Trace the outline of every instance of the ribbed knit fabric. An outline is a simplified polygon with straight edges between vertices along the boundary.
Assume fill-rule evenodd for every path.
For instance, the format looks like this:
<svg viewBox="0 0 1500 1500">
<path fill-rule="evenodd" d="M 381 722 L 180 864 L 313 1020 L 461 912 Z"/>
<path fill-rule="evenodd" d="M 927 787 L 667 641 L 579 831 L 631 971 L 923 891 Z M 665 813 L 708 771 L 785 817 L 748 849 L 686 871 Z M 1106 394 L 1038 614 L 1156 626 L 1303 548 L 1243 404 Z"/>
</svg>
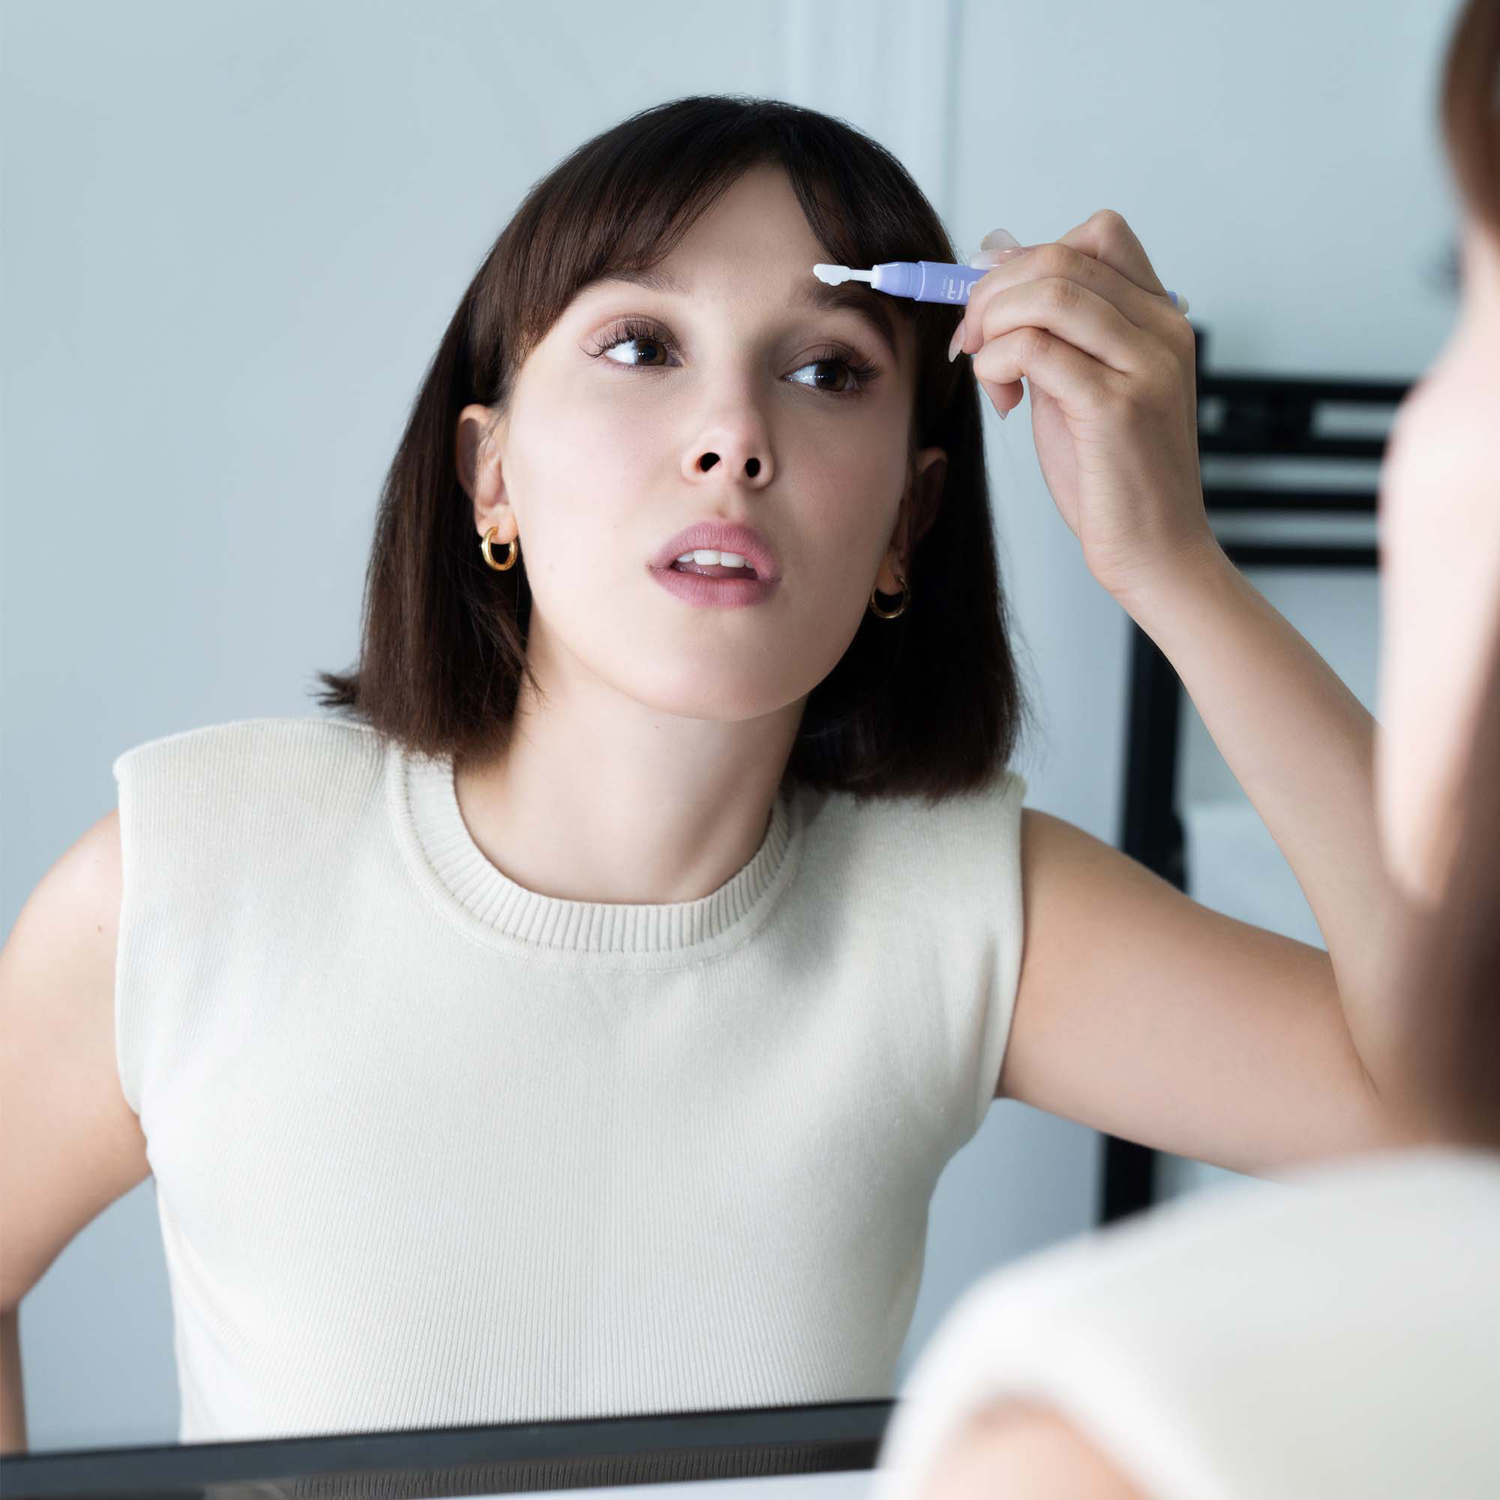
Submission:
<svg viewBox="0 0 1500 1500">
<path fill-rule="evenodd" d="M 953 1307 L 917 1356 L 884 1436 L 869 1500 L 913 1500 L 928 1493 L 933 1466 L 976 1412 L 1006 1398 L 1028 1400 L 1060 1412 L 1150 1500 L 1473 1500 L 1500 1495 L 1500 1152 L 1426 1146 L 1305 1167 L 1281 1182 L 1238 1185 L 1182 1200 L 1016 1261 L 976 1283 Z"/>
<path fill-rule="evenodd" d="M 464 826 L 449 761 L 410 755 L 356 723 L 317 717 L 243 720 L 154 739 L 116 758 L 124 871 L 116 994 L 117 1059 L 123 1089 L 147 1137 L 171 1284 L 184 1442 L 889 1398 L 922 1273 L 929 1199 L 946 1162 L 977 1130 L 994 1093 L 1011 1019 L 1022 948 L 1019 775 L 930 809 L 921 799 L 865 800 L 790 786 L 778 797 L 763 844 L 740 872 L 703 899 L 657 906 L 564 901 L 525 890 L 488 862 Z"/>
</svg>

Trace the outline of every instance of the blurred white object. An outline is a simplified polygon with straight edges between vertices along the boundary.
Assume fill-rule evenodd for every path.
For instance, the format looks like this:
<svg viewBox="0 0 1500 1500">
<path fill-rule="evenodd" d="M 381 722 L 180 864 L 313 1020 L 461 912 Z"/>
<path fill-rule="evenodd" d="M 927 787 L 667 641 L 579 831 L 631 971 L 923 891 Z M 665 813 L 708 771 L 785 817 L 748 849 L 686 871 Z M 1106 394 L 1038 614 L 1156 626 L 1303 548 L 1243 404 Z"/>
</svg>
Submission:
<svg viewBox="0 0 1500 1500">
<path fill-rule="evenodd" d="M 1290 1174 L 1271 1191 L 1232 1191 L 1170 1204 L 1015 1262 L 976 1284 L 953 1308 L 913 1365 L 882 1443 L 870 1500 L 916 1500 L 936 1460 L 972 1416 L 1006 1396 L 1023 1397 L 1058 1410 L 1152 1500 L 1326 1500 L 1334 1495 L 1379 1500 L 1500 1494 L 1500 1424 L 1494 1416 L 1500 1373 L 1500 1151 L 1429 1147 L 1371 1154 Z"/>
</svg>

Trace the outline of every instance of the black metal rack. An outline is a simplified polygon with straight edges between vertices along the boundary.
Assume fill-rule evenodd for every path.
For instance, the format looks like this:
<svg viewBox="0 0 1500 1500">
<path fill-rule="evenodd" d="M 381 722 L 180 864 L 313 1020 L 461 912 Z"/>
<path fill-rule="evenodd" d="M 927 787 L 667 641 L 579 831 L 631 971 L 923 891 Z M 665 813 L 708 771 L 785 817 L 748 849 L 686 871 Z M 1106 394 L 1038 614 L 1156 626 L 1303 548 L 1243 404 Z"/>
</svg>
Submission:
<svg viewBox="0 0 1500 1500">
<path fill-rule="evenodd" d="M 1381 459 L 1390 437 L 1314 435 L 1320 406 L 1394 407 L 1406 396 L 1412 382 L 1204 373 L 1206 333 L 1195 325 L 1199 454 L 1268 459 L 1326 460 Z M 1127 758 L 1119 848 L 1185 892 L 1187 883 L 1183 829 L 1177 810 L 1177 752 L 1182 687 L 1174 668 L 1148 635 L 1132 621 Z M 1371 488 L 1281 488 L 1211 484 L 1205 480 L 1204 497 L 1211 524 L 1220 517 L 1248 512 L 1323 517 L 1376 514 L 1378 491 Z M 1139 1144 L 1105 1134 L 1099 1223 L 1110 1223 L 1154 1203 L 1157 1152 Z M 1377 568 L 1378 547 L 1292 542 L 1256 543 L 1221 540 L 1221 547 L 1238 567 Z"/>
</svg>

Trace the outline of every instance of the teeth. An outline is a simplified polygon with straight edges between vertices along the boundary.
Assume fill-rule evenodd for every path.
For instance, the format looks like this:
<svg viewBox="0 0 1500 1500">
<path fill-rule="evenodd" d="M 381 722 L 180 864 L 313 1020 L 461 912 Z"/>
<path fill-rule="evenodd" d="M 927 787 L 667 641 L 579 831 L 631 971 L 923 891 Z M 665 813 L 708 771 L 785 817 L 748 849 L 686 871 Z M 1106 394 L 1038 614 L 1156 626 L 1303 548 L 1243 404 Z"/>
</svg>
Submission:
<svg viewBox="0 0 1500 1500">
<path fill-rule="evenodd" d="M 729 552 L 722 552 L 712 549 L 697 549 L 685 553 L 676 558 L 676 562 L 693 562 L 705 566 L 719 565 L 733 567 L 742 567 L 747 565 L 747 559 L 742 555 Z"/>
</svg>

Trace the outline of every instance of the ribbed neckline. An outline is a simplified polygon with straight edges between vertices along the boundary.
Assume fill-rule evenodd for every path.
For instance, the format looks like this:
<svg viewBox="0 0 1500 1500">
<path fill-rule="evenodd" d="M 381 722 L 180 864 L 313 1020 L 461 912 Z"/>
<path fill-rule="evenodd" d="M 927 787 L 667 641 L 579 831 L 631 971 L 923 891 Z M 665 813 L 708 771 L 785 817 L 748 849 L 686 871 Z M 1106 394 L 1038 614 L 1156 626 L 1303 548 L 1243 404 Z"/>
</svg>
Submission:
<svg viewBox="0 0 1500 1500">
<path fill-rule="evenodd" d="M 515 883 L 487 859 L 470 835 L 457 799 L 452 758 L 421 756 L 392 741 L 387 748 L 387 800 L 399 843 L 418 882 L 450 920 L 483 945 L 529 957 L 623 968 L 677 967 L 703 961 L 746 941 L 766 920 L 799 864 L 803 831 L 802 803 L 791 783 L 778 792 L 765 837 L 752 859 L 718 889 L 694 901 L 659 904 L 595 903 L 548 897 Z"/>
</svg>

